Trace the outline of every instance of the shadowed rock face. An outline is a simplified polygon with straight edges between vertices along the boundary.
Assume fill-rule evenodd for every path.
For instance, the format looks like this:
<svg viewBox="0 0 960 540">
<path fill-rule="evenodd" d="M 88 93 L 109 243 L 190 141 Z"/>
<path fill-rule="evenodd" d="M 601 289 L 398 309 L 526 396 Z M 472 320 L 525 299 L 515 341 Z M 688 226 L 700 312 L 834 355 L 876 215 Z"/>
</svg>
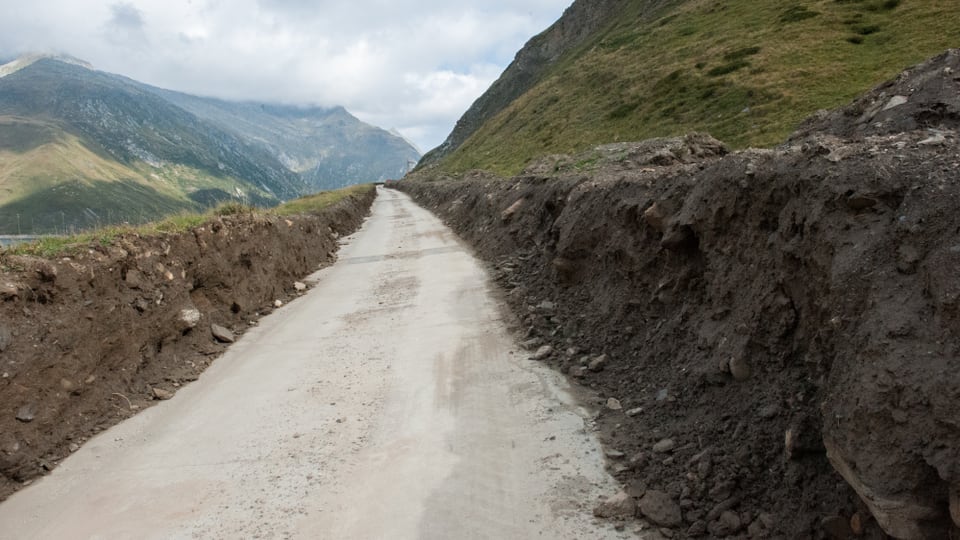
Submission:
<svg viewBox="0 0 960 540">
<path fill-rule="evenodd" d="M 598 421 L 608 430 L 608 443 L 643 465 L 619 473 L 625 483 L 637 482 L 680 498 L 685 509 L 682 531 L 733 534 L 743 529 L 790 536 L 820 536 L 828 525 L 862 523 L 868 512 L 876 519 L 866 524 L 898 538 L 946 538 L 960 517 L 960 377 L 956 368 L 960 352 L 960 185 L 960 136 L 958 122 L 960 52 L 952 50 L 908 71 L 840 110 L 815 116 L 781 148 L 727 153 L 722 146 L 703 135 L 601 147 L 581 156 L 548 156 L 512 180 L 474 173 L 458 181 L 418 175 L 397 184 L 440 214 L 498 268 L 496 276 L 529 334 L 562 351 L 581 351 L 553 361 L 558 368 L 582 378 L 604 397 L 616 398 L 625 410 L 644 410 L 634 418 L 604 409 Z M 580 354 L 607 354 L 603 371 L 583 370 Z M 675 443 L 670 459 L 651 458 L 653 447 L 666 436 Z M 543 302 L 555 305 L 549 317 L 532 308 Z M 853 489 L 837 490 L 844 480 Z"/>
</svg>

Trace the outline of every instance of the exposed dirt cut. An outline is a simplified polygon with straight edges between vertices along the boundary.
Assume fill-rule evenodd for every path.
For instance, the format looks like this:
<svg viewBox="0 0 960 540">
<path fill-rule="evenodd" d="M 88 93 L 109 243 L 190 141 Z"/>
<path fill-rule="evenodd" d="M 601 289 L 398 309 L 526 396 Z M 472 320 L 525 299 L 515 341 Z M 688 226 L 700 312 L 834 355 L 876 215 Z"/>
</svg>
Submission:
<svg viewBox="0 0 960 540">
<path fill-rule="evenodd" d="M 339 237 L 358 228 L 375 195 L 373 188 L 360 195 L 353 195 L 318 213 L 286 218 L 262 214 L 224 216 L 186 233 L 154 237 L 126 235 L 110 246 L 92 245 L 68 256 L 48 260 L 0 253 L 0 500 L 55 465 L 90 436 L 146 408 L 157 399 L 168 399 L 181 386 L 193 380 L 226 348 L 226 342 L 243 333 L 257 318 L 272 311 L 276 300 L 285 301 L 298 293 L 297 280 L 334 261 Z"/>
<path fill-rule="evenodd" d="M 637 498 L 650 491 L 662 511 L 663 493 L 682 511 L 682 522 L 670 534 L 682 537 L 874 537 L 929 538 L 960 537 L 949 515 L 960 516 L 960 215 L 960 146 L 951 107 L 960 95 L 958 54 L 952 51 L 907 73 L 917 81 L 894 90 L 907 101 L 881 112 L 894 129 L 875 133 L 813 128 L 814 119 L 783 148 L 726 154 L 722 146 L 704 136 L 605 147 L 590 155 L 603 157 L 588 170 L 576 170 L 579 159 L 551 156 L 511 180 L 476 172 L 456 180 L 417 175 L 396 184 L 441 216 L 493 266 L 511 308 L 524 322 L 529 345 L 549 362 L 600 393 L 599 425 L 612 456 L 611 467 Z M 856 103 L 889 102 L 889 84 Z M 893 116 L 899 112 L 915 118 L 917 111 L 947 111 L 915 122 Z M 832 114 L 834 126 L 849 113 Z"/>
</svg>

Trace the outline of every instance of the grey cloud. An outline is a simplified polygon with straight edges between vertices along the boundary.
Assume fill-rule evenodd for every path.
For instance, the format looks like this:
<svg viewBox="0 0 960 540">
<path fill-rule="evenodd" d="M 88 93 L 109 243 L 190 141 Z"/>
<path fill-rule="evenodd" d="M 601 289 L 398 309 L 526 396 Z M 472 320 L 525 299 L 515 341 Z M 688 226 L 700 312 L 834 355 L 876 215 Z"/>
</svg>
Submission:
<svg viewBox="0 0 960 540">
<path fill-rule="evenodd" d="M 112 15 L 108 25 L 120 28 L 136 31 L 142 31 L 145 25 L 143 14 L 137 7 L 132 4 L 124 2 L 119 2 L 110 6 L 110 10 Z"/>
<path fill-rule="evenodd" d="M 105 34 L 108 41 L 115 44 L 138 47 L 142 47 L 147 44 L 146 23 L 142 11 L 132 4 L 127 2 L 119 2 L 109 6 L 111 16 L 106 25 Z"/>
</svg>

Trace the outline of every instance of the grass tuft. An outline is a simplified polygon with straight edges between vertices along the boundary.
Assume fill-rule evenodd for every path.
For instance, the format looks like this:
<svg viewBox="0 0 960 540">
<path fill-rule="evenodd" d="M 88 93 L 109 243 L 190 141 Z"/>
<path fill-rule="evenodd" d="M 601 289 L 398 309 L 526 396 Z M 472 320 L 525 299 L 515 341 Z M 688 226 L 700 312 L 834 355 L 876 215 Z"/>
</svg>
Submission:
<svg viewBox="0 0 960 540">
<path fill-rule="evenodd" d="M 376 188 L 373 184 L 362 184 L 347 187 L 338 190 L 322 192 L 290 201 L 279 206 L 271 210 L 272 214 L 284 216 L 303 214 L 314 214 L 350 196 L 356 195 L 360 195 Z"/>
<path fill-rule="evenodd" d="M 707 76 L 716 77 L 728 74 L 739 70 L 746 67 L 750 66 L 750 62 L 743 60 L 737 60 L 711 69 L 707 72 Z"/>
<path fill-rule="evenodd" d="M 808 9 L 804 6 L 794 6 L 787 9 L 780 17 L 780 22 L 787 23 L 799 22 L 818 16 L 819 13 Z"/>
</svg>

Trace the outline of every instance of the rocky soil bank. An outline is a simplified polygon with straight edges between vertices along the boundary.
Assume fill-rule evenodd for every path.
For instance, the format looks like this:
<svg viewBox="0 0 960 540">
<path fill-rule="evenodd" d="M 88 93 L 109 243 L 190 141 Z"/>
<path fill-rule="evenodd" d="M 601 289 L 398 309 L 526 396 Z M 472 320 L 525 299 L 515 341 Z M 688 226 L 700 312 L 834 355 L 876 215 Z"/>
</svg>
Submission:
<svg viewBox="0 0 960 540">
<path fill-rule="evenodd" d="M 524 322 L 525 339 L 533 354 L 599 392 L 599 420 L 613 469 L 628 491 L 598 513 L 642 516 L 669 537 L 931 538 L 960 537 L 960 184 L 960 53 L 951 51 L 909 71 L 842 110 L 816 116 L 781 148 L 728 153 L 722 144 L 704 135 L 602 147 L 584 156 L 551 156 L 531 165 L 523 175 L 508 179 L 477 172 L 458 179 L 412 176 L 395 185 L 440 215 L 489 262 L 511 308 Z"/>
<path fill-rule="evenodd" d="M 306 288 L 297 280 L 334 261 L 339 237 L 355 230 L 366 215 L 375 195 L 373 187 L 361 195 L 352 195 L 314 215 L 281 217 L 265 214 L 223 216 L 185 233 L 157 236 L 126 235 L 110 245 L 91 245 L 67 256 L 49 259 L 19 256 L 0 251 L 0 500 L 50 469 L 92 435 L 148 407 L 157 400 L 169 399 L 182 385 L 194 380 L 235 339 L 260 317 Z"/>
</svg>

